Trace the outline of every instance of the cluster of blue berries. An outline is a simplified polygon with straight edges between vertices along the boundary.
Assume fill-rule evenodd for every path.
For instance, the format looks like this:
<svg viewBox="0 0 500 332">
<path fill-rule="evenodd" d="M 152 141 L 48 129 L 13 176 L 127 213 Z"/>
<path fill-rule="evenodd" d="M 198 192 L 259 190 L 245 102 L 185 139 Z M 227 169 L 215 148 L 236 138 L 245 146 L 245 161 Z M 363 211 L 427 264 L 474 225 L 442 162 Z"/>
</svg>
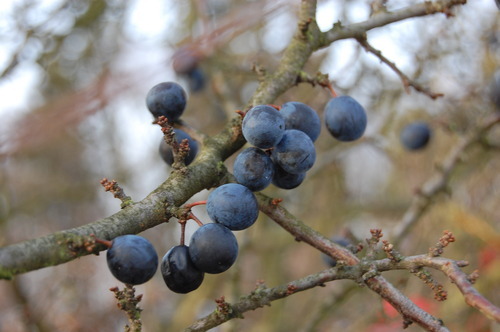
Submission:
<svg viewBox="0 0 500 332">
<path fill-rule="evenodd" d="M 173 247 L 166 253 L 161 261 L 161 272 L 168 289 L 178 293 L 187 293 L 196 289 L 202 284 L 205 273 L 216 274 L 224 272 L 232 266 L 238 256 L 238 243 L 233 232 L 248 228 L 256 221 L 259 213 L 257 201 L 252 191 L 240 184 L 230 183 L 218 187 L 209 194 L 206 204 L 207 212 L 212 222 L 201 225 L 192 235 L 188 245 L 184 245 L 184 233 L 181 239 L 181 244 Z M 126 235 L 115 238 L 112 242 L 106 241 L 109 249 L 107 253 L 108 265 L 113 275 L 119 280 L 125 283 L 134 285 L 141 284 L 151 279 L 158 267 L 158 256 L 150 242 L 144 238 L 136 235 Z M 146 98 L 146 105 L 155 118 L 162 116 L 166 117 L 170 123 L 177 121 L 183 113 L 186 105 L 186 94 L 179 84 L 171 82 L 165 82 L 154 86 L 149 92 Z M 188 143 L 190 148 L 189 153 L 185 159 L 185 164 L 191 163 L 195 157 L 198 149 L 198 144 L 186 132 L 173 128 L 177 144 L 183 141 Z M 163 140 L 160 146 L 160 154 L 167 164 L 172 165 L 173 161 L 172 147 Z"/>
<path fill-rule="evenodd" d="M 242 123 L 242 131 L 245 138 L 252 146 L 239 153 L 234 164 L 234 174 L 238 183 L 243 184 L 253 191 L 259 191 L 264 189 L 272 183 L 278 188 L 287 189 L 292 189 L 300 185 L 305 178 L 307 171 L 312 168 L 316 159 L 316 153 L 314 143 L 321 133 L 321 121 L 316 111 L 304 103 L 298 102 L 287 102 L 279 108 L 268 105 L 257 105 L 247 112 Z M 333 137 L 341 141 L 352 141 L 361 137 L 366 129 L 367 119 L 365 110 L 356 100 L 349 96 L 333 97 L 325 107 L 324 120 L 327 128 Z"/>
<path fill-rule="evenodd" d="M 238 255 L 239 246 L 233 231 L 243 230 L 253 225 L 257 219 L 259 211 L 256 198 L 250 190 L 241 184 L 229 183 L 218 187 L 210 193 L 206 202 L 206 210 L 212 222 L 205 224 L 196 230 L 192 235 L 188 246 L 182 245 L 176 246 L 169 250 L 162 260 L 161 269 L 164 280 L 169 289 L 178 293 L 187 293 L 196 289 L 201 285 L 205 273 L 218 274 L 228 270 L 234 263 Z"/>
<path fill-rule="evenodd" d="M 207 213 L 212 221 L 201 226 L 191 236 L 189 246 L 182 244 L 172 247 L 164 256 L 161 262 L 161 273 L 168 288 L 174 292 L 184 294 L 197 289 L 202 283 L 205 273 L 216 274 L 224 272 L 234 264 L 238 254 L 238 243 L 233 231 L 243 230 L 253 225 L 258 217 L 258 205 L 255 196 L 249 189 L 242 185 L 234 183 L 228 183 L 217 188 L 210 193 L 206 202 Z M 124 235 L 116 238 L 112 241 L 97 241 L 108 245 L 107 258 L 108 266 L 112 274 L 119 280 L 127 284 L 136 285 L 144 283 L 152 278 L 158 268 L 158 256 L 152 244 L 145 238 L 135 235 Z"/>
<path fill-rule="evenodd" d="M 305 177 L 306 173 L 314 164 L 316 157 L 314 142 L 320 134 L 321 123 L 317 112 L 305 104 L 297 102 L 290 102 L 282 105 L 279 111 L 275 106 L 265 105 L 258 105 L 249 110 L 245 115 L 242 124 L 242 133 L 246 140 L 253 146 L 245 149 L 237 155 L 233 166 L 234 176 L 238 182 L 253 191 L 259 191 L 264 189 L 272 183 L 279 188 L 288 189 L 294 188 L 301 184 Z"/>
</svg>

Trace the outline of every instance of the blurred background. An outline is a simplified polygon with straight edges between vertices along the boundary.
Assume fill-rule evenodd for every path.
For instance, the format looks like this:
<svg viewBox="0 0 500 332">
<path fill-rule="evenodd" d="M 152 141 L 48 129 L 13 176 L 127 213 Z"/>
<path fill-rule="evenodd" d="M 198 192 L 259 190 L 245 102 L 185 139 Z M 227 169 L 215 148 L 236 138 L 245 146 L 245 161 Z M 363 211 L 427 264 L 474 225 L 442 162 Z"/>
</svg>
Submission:
<svg viewBox="0 0 500 332">
<path fill-rule="evenodd" d="M 142 199 L 168 177 L 170 170 L 157 153 L 162 134 L 145 105 L 146 92 L 161 81 L 177 81 L 188 91 L 188 104 L 182 120 L 208 135 L 217 133 L 238 109 L 244 108 L 259 83 L 252 66 L 256 63 L 272 73 L 296 27 L 299 1 L 249 1 L 207 0 L 199 1 L 10 0 L 0 2 L 0 247 L 94 221 L 118 211 L 121 203 L 103 190 L 98 181 L 103 178 L 115 179 L 135 201 Z M 362 242 L 370 236 L 369 228 L 381 228 L 388 236 L 401 219 L 419 187 L 436 172 L 435 166 L 452 150 L 460 138 L 493 113 L 499 111 L 500 77 L 494 78 L 500 63 L 500 16 L 494 0 L 475 0 L 454 11 L 455 17 L 440 15 L 407 20 L 368 32 L 368 41 L 416 82 L 445 97 L 434 100 L 411 89 L 407 94 L 397 74 L 352 40 L 339 41 L 313 55 L 306 65 L 307 73 L 327 72 L 337 93 L 351 95 L 367 109 L 369 124 L 364 138 L 353 143 L 337 143 L 324 128 L 316 142 L 318 160 L 300 187 L 287 191 L 270 186 L 264 193 L 285 199 L 282 204 L 309 225 L 327 236 L 348 234 Z M 444 251 L 446 257 L 471 261 L 466 271 L 480 270 L 477 288 L 494 303 L 500 305 L 500 155 L 500 128 L 487 137 L 496 146 L 475 146 L 452 174 L 449 194 L 433 197 L 432 205 L 397 248 L 403 255 L 426 253 L 446 229 L 452 231 L 458 240 Z M 159 272 L 151 281 L 136 288 L 143 296 L 143 331 L 179 331 L 215 308 L 213 300 L 223 295 L 229 303 L 250 292 L 261 279 L 270 288 L 327 268 L 318 252 L 295 239 L 262 214 L 256 224 L 246 231 L 237 233 L 241 251 L 235 266 L 221 275 L 206 275 L 201 288 L 185 296 L 169 292 Z M 111 286 L 123 286 L 110 275 L 103 254 L 18 276 L 12 281 L 0 281 L 0 331 L 122 331 L 127 317 L 117 309 Z M 286 298 L 218 327 L 216 331 L 401 331 L 401 319 L 375 294 L 349 281 L 339 281 Z M 387 272 L 385 276 L 424 309 L 443 319 L 451 331 L 498 331 L 490 321 L 466 305 L 461 294 L 438 273 L 433 273 L 449 293 L 446 303 L 434 301 L 432 291 L 408 272 Z M 316 19 L 323 32 L 339 21 L 346 24 L 367 20 L 371 14 L 371 0 L 320 0 Z M 326 89 L 301 83 L 281 96 L 274 104 L 296 101 L 307 103 L 322 115 L 324 106 L 331 96 Z M 401 128 L 416 120 L 428 122 L 434 132 L 427 148 L 409 153 L 398 141 Z M 174 220 L 140 234 L 152 241 L 161 257 L 179 241 L 180 228 Z M 386 5 L 390 11 L 410 5 L 415 1 L 389 0 Z M 195 214 L 208 221 L 203 207 L 195 207 Z M 201 192 L 191 200 L 203 199 L 208 192 Z M 234 157 L 225 162 L 230 170 Z M 196 228 L 188 223 L 190 233 Z"/>
</svg>

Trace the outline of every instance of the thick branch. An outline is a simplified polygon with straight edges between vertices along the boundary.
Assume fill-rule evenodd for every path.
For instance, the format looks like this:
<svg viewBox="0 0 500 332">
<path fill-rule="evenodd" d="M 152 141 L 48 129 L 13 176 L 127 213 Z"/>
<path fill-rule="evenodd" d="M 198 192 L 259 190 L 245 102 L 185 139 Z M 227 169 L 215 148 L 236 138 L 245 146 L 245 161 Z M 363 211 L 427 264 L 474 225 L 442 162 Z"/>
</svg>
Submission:
<svg viewBox="0 0 500 332">
<path fill-rule="evenodd" d="M 227 173 L 221 162 L 242 146 L 244 142 L 240 134 L 240 126 L 232 121 L 220 135 L 204 140 L 204 148 L 196 162 L 189 166 L 187 173 L 173 172 L 167 180 L 154 191 L 141 201 L 131 204 L 113 215 L 95 222 L 72 229 L 54 233 L 40 238 L 34 239 L 0 248 L 0 278 L 7 279 L 17 274 L 64 263 L 81 256 L 96 253 L 105 247 L 92 245 L 92 234 L 101 239 L 112 239 L 123 234 L 136 234 L 165 222 L 172 216 L 168 209 L 180 206 L 191 197 L 203 189 L 217 186 L 222 176 Z"/>
<path fill-rule="evenodd" d="M 325 37 L 323 41 L 323 46 L 327 46 L 335 41 L 343 39 L 364 37 L 365 33 L 370 30 L 410 18 L 423 16 L 440 13 L 450 14 L 450 9 L 455 6 L 465 4 L 468 0 L 443 0 L 431 2 L 429 1 L 409 6 L 409 7 L 392 12 L 381 12 L 376 14 L 366 21 L 346 26 L 337 23 L 333 28 L 325 33 Z"/>
</svg>

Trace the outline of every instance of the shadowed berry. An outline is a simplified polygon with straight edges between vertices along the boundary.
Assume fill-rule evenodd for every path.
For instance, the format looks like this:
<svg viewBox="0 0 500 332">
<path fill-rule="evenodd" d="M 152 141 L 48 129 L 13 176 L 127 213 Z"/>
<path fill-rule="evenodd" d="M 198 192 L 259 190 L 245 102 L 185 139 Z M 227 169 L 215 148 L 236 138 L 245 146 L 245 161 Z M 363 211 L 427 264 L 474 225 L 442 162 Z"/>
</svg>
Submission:
<svg viewBox="0 0 500 332">
<path fill-rule="evenodd" d="M 274 165 L 270 157 L 263 151 L 255 147 L 251 147 L 240 152 L 236 158 L 233 166 L 234 170 L 233 172 L 237 182 L 247 187 L 252 191 L 259 191 L 265 189 L 271 182 L 274 171 Z"/>
<path fill-rule="evenodd" d="M 293 189 L 297 187 L 302 183 L 306 176 L 306 172 L 295 174 L 289 173 L 282 169 L 279 165 L 275 164 L 275 168 L 272 181 L 273 185 L 279 188 L 288 190 Z"/>
<path fill-rule="evenodd" d="M 107 251 L 107 264 L 112 274 L 119 280 L 124 283 L 134 285 L 142 284 L 151 279 L 157 270 L 158 262 L 158 256 L 152 244 L 145 238 L 135 235 L 124 235 L 114 239 L 111 246 Z"/>
<path fill-rule="evenodd" d="M 162 260 L 161 267 L 161 271 L 165 282 L 168 288 L 174 292 L 183 294 L 188 293 L 196 289 L 201 285 L 204 278 L 204 273 L 196 268 L 189 255 L 189 250 L 187 246 L 183 245 L 179 245 L 171 248 L 165 255 Z"/>
<path fill-rule="evenodd" d="M 316 158 L 316 153 L 314 144 L 307 134 L 301 131 L 293 129 L 285 131 L 282 139 L 275 147 L 272 151 L 272 155 L 273 161 L 279 165 L 284 170 L 289 173 L 295 174 L 304 173 L 312 167 Z"/>
<path fill-rule="evenodd" d="M 198 150 L 198 142 L 193 139 L 185 132 L 179 129 L 175 128 L 173 130 L 175 134 L 175 139 L 177 143 L 181 143 L 184 139 L 188 139 L 188 144 L 190 149 L 188 154 L 186 156 L 184 161 L 185 165 L 189 165 L 195 158 L 197 154 Z M 163 137 L 162 138 L 159 147 L 159 151 L 160 155 L 165 162 L 170 166 L 172 166 L 174 160 L 172 147 L 166 143 Z"/>
<path fill-rule="evenodd" d="M 189 247 L 189 253 L 193 263 L 200 270 L 207 273 L 216 274 L 224 272 L 232 266 L 236 259 L 238 254 L 238 244 L 235 236 L 228 228 L 221 224 L 215 223 L 210 223 L 204 225 L 196 230 L 191 237 Z"/>
<path fill-rule="evenodd" d="M 319 117 L 316 111 L 307 105 L 303 103 L 299 102 L 288 102 L 282 105 L 280 112 L 285 119 L 285 129 L 296 129 L 302 131 L 308 135 L 314 143 L 319 136 L 321 129 L 321 122 Z"/>
</svg>

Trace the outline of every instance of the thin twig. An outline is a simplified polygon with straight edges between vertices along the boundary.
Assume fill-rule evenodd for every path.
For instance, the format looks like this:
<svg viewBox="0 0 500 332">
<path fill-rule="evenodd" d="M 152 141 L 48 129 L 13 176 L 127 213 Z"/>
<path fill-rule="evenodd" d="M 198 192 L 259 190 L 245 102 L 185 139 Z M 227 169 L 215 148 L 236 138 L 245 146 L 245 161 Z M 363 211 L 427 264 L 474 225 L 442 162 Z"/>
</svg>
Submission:
<svg viewBox="0 0 500 332">
<path fill-rule="evenodd" d="M 398 68 L 396 64 L 384 56 L 381 51 L 373 47 L 368 41 L 365 35 L 362 37 L 358 37 L 357 40 L 360 45 L 368 52 L 371 53 L 381 60 L 381 61 L 389 66 L 400 78 L 407 93 L 411 93 L 409 87 L 413 87 L 417 91 L 422 93 L 428 96 L 433 99 L 436 99 L 440 97 L 445 96 L 441 93 L 434 93 L 429 89 L 424 87 L 417 83 L 412 80 Z"/>
</svg>

